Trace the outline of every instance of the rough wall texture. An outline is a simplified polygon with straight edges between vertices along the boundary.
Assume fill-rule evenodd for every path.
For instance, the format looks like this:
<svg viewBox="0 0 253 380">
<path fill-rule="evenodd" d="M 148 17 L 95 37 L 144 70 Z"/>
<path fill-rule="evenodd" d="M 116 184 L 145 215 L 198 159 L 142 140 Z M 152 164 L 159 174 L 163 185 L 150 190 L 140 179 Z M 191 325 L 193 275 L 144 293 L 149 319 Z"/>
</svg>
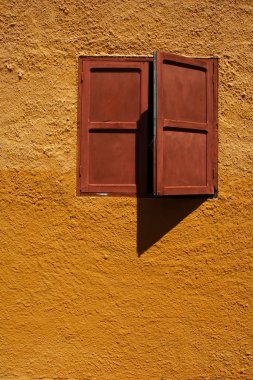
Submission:
<svg viewBox="0 0 253 380">
<path fill-rule="evenodd" d="M 252 134 L 253 6 L 252 0 L 148 0 L 144 1 L 132 0 L 0 0 L 1 43 L 0 48 L 1 153 L 0 158 L 1 179 L 0 332 L 0 380 L 55 379 L 186 380 L 253 379 L 253 317 L 252 202 L 251 138 Z M 149 55 L 156 49 L 191 56 L 219 56 L 219 199 L 189 200 L 79 197 L 75 195 L 76 167 L 77 59 L 80 54 L 108 54 Z"/>
</svg>

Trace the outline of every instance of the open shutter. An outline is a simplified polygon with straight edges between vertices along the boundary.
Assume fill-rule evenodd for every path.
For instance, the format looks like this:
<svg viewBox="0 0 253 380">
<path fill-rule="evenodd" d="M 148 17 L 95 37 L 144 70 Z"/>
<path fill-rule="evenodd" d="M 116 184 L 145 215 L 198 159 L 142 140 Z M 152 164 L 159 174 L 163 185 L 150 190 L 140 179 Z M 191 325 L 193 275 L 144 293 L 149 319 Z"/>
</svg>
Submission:
<svg viewBox="0 0 253 380">
<path fill-rule="evenodd" d="M 126 194 L 145 193 L 147 189 L 147 123 L 148 95 L 148 62 L 139 62 L 133 59 L 122 58 L 88 59 L 83 58 L 81 62 L 81 77 L 82 83 L 81 87 L 80 146 L 80 187 L 81 193 L 122 193 Z"/>
<path fill-rule="evenodd" d="M 155 111 L 155 165 L 154 169 L 155 173 L 154 186 L 156 195 L 215 194 L 216 180 L 217 151 L 216 146 L 217 141 L 216 120 L 216 79 L 217 73 L 215 59 L 192 59 L 167 53 L 157 52 L 154 59 L 155 67 Z"/>
</svg>

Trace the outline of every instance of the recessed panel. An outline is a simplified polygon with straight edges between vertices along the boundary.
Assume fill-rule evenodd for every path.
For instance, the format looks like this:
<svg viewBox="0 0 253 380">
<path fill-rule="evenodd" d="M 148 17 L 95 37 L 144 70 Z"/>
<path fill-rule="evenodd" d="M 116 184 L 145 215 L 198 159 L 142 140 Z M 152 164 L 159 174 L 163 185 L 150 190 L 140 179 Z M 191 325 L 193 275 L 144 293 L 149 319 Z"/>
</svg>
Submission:
<svg viewBox="0 0 253 380">
<path fill-rule="evenodd" d="M 163 94 L 162 98 L 163 118 L 177 121 L 200 122 L 206 122 L 207 118 L 207 109 L 206 70 L 200 67 L 176 63 L 165 60 L 163 64 L 162 84 Z"/>
<path fill-rule="evenodd" d="M 136 179 L 135 175 L 136 171 L 136 162 L 135 158 L 136 154 L 136 135 L 134 131 L 108 131 L 103 132 L 101 131 L 94 131 L 89 134 L 90 144 L 89 169 L 89 183 L 92 184 L 108 184 L 106 185 L 136 184 Z"/>
<path fill-rule="evenodd" d="M 171 129 L 164 129 L 163 166 L 163 173 L 164 185 L 165 187 L 172 186 L 184 187 L 191 186 L 206 186 L 207 181 L 206 174 L 206 167 L 207 163 L 206 159 L 207 155 L 206 148 L 206 141 L 207 137 L 206 133 L 202 131 L 198 131 Z"/>
<path fill-rule="evenodd" d="M 138 121 L 140 114 L 140 70 L 136 69 L 118 69 L 110 68 L 104 69 L 92 69 L 90 75 L 91 79 L 90 88 L 90 110 L 89 121 L 100 122 L 125 122 Z"/>
</svg>

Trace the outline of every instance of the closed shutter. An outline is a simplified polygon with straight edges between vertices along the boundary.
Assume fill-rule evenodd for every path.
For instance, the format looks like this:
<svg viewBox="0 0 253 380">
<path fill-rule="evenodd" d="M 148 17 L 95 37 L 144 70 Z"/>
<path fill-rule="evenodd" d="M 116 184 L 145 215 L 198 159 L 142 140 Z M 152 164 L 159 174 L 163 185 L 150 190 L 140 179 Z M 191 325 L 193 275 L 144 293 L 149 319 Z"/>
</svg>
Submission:
<svg viewBox="0 0 253 380">
<path fill-rule="evenodd" d="M 217 104 L 216 93 L 217 73 L 215 59 L 192 59 L 167 53 L 157 52 L 154 59 L 155 67 L 155 152 L 154 167 L 155 177 L 154 182 L 155 194 L 160 195 L 211 194 L 215 194 L 216 180 L 217 151 L 216 110 Z"/>
<path fill-rule="evenodd" d="M 83 59 L 81 63 L 82 80 L 81 93 L 80 140 L 80 185 L 81 193 L 122 193 L 126 194 L 145 193 L 147 189 L 147 120 L 148 98 L 148 62 L 140 62 L 129 59 L 103 59 Z"/>
</svg>

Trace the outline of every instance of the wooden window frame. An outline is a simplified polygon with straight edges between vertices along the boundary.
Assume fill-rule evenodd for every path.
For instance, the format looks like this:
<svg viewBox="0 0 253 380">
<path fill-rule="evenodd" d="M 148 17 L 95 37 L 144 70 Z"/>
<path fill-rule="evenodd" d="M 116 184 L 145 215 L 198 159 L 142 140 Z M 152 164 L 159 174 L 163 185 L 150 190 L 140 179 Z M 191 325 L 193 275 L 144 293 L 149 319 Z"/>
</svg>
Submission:
<svg viewBox="0 0 253 380">
<path fill-rule="evenodd" d="M 213 130 L 212 135 L 211 159 L 212 165 L 212 187 L 209 187 L 206 191 L 199 193 L 197 189 L 193 191 L 178 193 L 180 192 L 165 194 L 157 191 L 157 147 L 156 143 L 157 117 L 157 86 L 156 88 L 157 74 L 155 66 L 153 79 L 154 93 L 154 102 L 152 106 L 154 118 L 153 123 L 154 128 L 153 133 L 154 146 L 153 167 L 147 167 L 153 172 L 153 193 L 149 192 L 144 194 L 132 193 L 127 191 L 111 193 L 107 191 L 95 192 L 89 191 L 85 192 L 81 191 L 81 165 L 82 117 L 83 76 L 83 62 L 95 61 L 126 62 L 153 62 L 154 66 L 156 61 L 155 56 L 80 56 L 78 63 L 78 90 L 77 137 L 77 176 L 76 189 L 77 195 L 84 196 L 110 196 L 151 197 L 191 196 L 210 197 L 217 197 L 218 191 L 218 116 L 217 112 L 218 92 L 218 58 L 189 58 L 175 55 L 168 53 L 172 59 L 174 58 L 179 61 L 191 62 L 195 65 L 197 59 L 201 62 L 207 62 L 210 67 L 212 66 L 212 99 L 213 105 L 212 118 L 213 116 L 212 125 Z"/>
</svg>

